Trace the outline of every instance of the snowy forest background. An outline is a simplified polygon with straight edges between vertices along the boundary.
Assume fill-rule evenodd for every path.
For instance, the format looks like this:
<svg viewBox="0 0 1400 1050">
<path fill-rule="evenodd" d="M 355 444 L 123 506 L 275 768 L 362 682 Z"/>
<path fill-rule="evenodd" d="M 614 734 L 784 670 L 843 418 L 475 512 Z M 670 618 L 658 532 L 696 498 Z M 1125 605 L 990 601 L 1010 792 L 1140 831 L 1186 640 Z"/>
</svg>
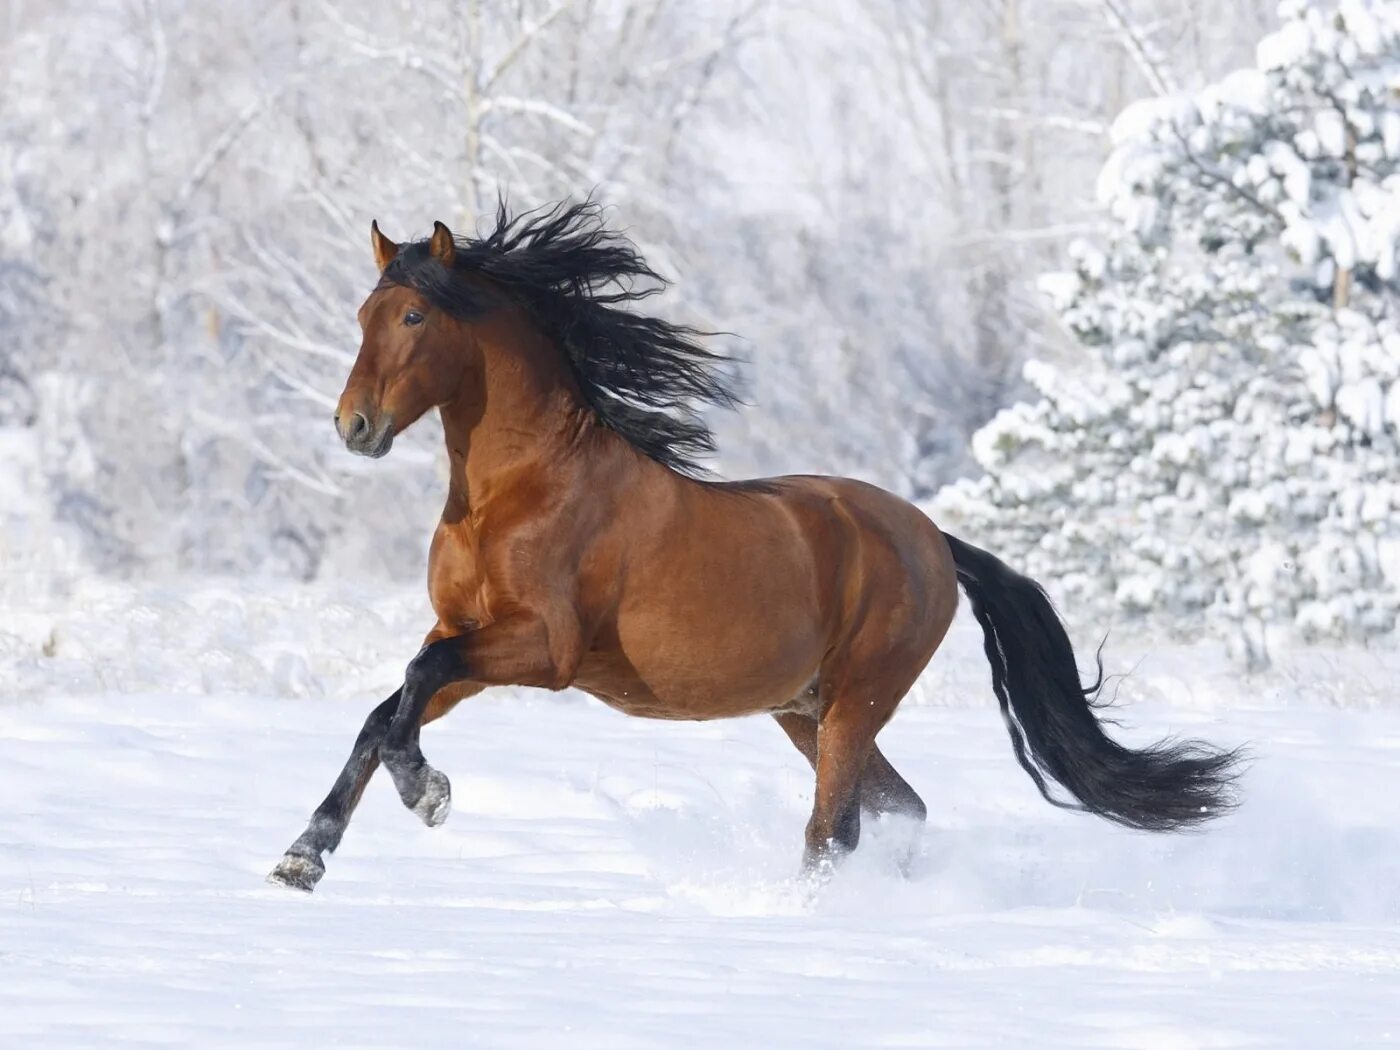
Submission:
<svg viewBox="0 0 1400 1050">
<path fill-rule="evenodd" d="M 1397 463 L 1400 367 L 1395 256 L 1400 228 L 1400 5 L 1136 0 L 823 0 L 517 0 L 311 0 L 226 4 L 170 0 L 0 0 L 0 434 L 4 455 L 4 571 L 11 594 L 77 576 L 252 575 L 283 580 L 418 580 L 443 489 L 438 437 L 427 421 L 373 464 L 344 453 L 329 419 L 358 342 L 355 309 L 375 279 L 366 233 L 372 217 L 394 239 L 425 235 L 435 218 L 466 232 L 506 193 L 517 208 L 595 192 L 674 286 L 655 308 L 701 326 L 738 333 L 750 408 L 718 418 L 723 476 L 795 472 L 853 474 L 923 502 L 941 523 L 1043 579 L 1076 626 L 1144 621 L 1183 636 L 1216 633 L 1257 666 L 1285 639 L 1354 643 L 1393 639 L 1400 593 Z"/>
</svg>

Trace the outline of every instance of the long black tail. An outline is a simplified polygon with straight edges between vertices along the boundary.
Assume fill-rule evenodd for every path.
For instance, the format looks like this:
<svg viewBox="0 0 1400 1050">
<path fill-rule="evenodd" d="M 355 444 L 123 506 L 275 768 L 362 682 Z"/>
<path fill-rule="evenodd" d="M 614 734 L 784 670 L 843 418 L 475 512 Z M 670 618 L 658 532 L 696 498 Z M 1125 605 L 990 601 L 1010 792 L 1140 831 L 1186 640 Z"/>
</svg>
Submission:
<svg viewBox="0 0 1400 1050">
<path fill-rule="evenodd" d="M 1218 816 L 1235 804 L 1232 788 L 1239 771 L 1240 752 L 1219 750 L 1203 743 L 1164 741 L 1141 751 L 1125 748 L 1107 736 L 1095 715 L 1092 700 L 1100 686 L 1086 690 L 1081 683 L 1070 640 L 1049 599 L 1037 583 L 1014 572 L 994 556 L 945 534 L 953 555 L 958 576 L 985 635 L 985 650 L 992 669 L 993 684 L 1018 760 L 1047 800 L 1060 807 L 1086 810 L 1128 827 L 1156 831 L 1181 830 Z M 1071 794 L 1077 803 L 1061 801 L 1052 794 L 1048 781 L 1054 780 Z"/>
</svg>

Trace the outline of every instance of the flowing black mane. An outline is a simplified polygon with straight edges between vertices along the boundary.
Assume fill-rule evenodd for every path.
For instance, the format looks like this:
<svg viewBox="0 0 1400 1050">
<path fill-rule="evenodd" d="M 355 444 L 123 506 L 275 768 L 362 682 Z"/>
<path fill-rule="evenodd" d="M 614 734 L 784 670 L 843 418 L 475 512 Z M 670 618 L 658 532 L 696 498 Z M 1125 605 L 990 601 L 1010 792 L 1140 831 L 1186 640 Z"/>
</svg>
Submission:
<svg viewBox="0 0 1400 1050">
<path fill-rule="evenodd" d="M 733 407 L 738 401 L 733 378 L 724 368 L 728 359 L 697 341 L 706 333 L 621 308 L 660 292 L 666 282 L 640 256 L 627 237 L 604 227 L 601 206 L 587 199 L 511 216 L 503 201 L 498 205 L 494 229 L 483 238 L 458 240 L 451 272 L 429 254 L 428 240 L 403 245 L 383 274 L 383 281 L 415 288 L 438 307 L 461 319 L 479 318 L 497 304 L 478 287 L 452 278 L 454 273 L 481 274 L 505 289 L 564 350 L 585 398 L 600 420 L 652 459 L 688 475 L 703 474 L 697 458 L 715 451 L 714 435 L 695 409 L 700 403 Z"/>
</svg>

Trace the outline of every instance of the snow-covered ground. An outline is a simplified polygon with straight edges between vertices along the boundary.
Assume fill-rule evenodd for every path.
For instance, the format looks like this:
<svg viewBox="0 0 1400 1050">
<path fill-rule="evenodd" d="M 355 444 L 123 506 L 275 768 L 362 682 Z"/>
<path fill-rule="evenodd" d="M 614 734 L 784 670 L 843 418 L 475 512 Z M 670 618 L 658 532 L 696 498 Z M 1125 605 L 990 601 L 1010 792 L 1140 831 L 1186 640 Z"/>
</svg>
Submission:
<svg viewBox="0 0 1400 1050">
<path fill-rule="evenodd" d="M 1012 759 L 973 626 L 963 620 L 881 742 L 931 806 L 922 834 L 898 825 L 870 826 L 859 853 L 818 893 L 794 879 L 812 786 L 803 762 L 766 718 L 695 725 L 633 721 L 578 696 L 499 692 L 470 702 L 425 734 L 425 751 L 454 780 L 454 815 L 431 831 L 403 810 L 386 779 L 376 779 L 314 897 L 266 886 L 262 880 L 330 783 L 364 714 L 391 686 L 426 622 L 422 593 L 228 583 L 169 587 L 8 579 L 0 649 L 0 1045 L 645 1047 L 676 1046 L 1374 1047 L 1400 1041 L 1400 721 L 1394 655 L 1295 653 L 1267 678 L 1237 678 L 1214 649 L 1110 645 L 1111 669 L 1137 668 L 1119 692 L 1132 740 L 1176 731 L 1254 747 L 1243 809 L 1204 834 L 1171 839 L 1131 833 L 1044 805 Z"/>
</svg>

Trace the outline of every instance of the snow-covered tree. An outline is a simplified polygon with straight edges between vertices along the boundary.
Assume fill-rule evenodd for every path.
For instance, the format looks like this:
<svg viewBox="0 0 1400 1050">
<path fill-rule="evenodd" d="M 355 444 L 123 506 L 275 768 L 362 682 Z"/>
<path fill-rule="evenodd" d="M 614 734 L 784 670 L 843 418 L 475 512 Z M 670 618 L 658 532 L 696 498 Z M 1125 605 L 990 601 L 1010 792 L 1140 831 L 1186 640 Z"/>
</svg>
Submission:
<svg viewBox="0 0 1400 1050">
<path fill-rule="evenodd" d="M 0 426 L 33 426 L 54 525 L 72 530 L 93 567 L 123 572 L 176 571 L 417 574 L 440 495 L 441 443 L 420 427 L 390 462 L 365 465 L 339 450 L 327 419 L 358 339 L 353 310 L 374 278 L 364 236 L 371 217 L 397 238 L 423 234 L 436 217 L 467 233 L 503 188 L 516 208 L 595 191 L 675 286 L 657 308 L 708 328 L 739 332 L 751 408 L 718 418 L 725 475 L 824 471 L 862 477 L 913 497 L 968 469 L 967 437 L 1021 387 L 1020 362 L 1054 333 L 1026 277 L 1054 265 L 1067 238 L 1096 224 L 1090 174 L 1102 162 L 1106 118 L 1143 90 L 1237 62 L 1258 34 L 1260 0 L 1213 6 L 1206 0 L 822 0 L 817 4 L 772 0 L 456 0 L 293 0 L 271 5 L 165 0 L 0 0 Z"/>
<path fill-rule="evenodd" d="M 1041 400 L 1007 409 L 973 438 L 983 477 L 949 487 L 936 501 L 942 519 L 1056 585 L 1067 606 L 1084 614 L 1140 617 L 1185 634 L 1221 629 L 1255 666 L 1285 639 L 1354 640 L 1393 633 L 1400 608 L 1400 169 L 1400 4 L 1392 0 L 1348 0 L 1327 9 L 1290 1 L 1281 6 L 1282 27 L 1259 44 L 1256 63 L 1191 96 L 1174 95 L 1131 105 L 1113 126 L 1115 149 L 1101 174 L 1098 191 L 1114 222 L 1105 244 L 1073 247 L 1074 272 L 1046 278 L 1044 285 L 1085 359 L 1068 364 L 1033 363 L 1025 373 Z"/>
<path fill-rule="evenodd" d="M 439 496 L 439 442 L 426 429 L 412 438 L 396 465 L 346 485 L 347 474 L 367 472 L 337 448 L 328 419 L 359 342 L 354 310 L 375 280 L 365 234 L 372 216 L 404 239 L 439 217 L 468 234 L 501 189 L 518 209 L 600 187 L 608 200 L 628 199 L 633 220 L 680 208 L 660 187 L 679 160 L 671 146 L 735 51 L 757 2 L 691 6 L 679 1 L 445 0 L 400 9 L 358 0 L 209 8 L 186 0 L 99 0 L 10 7 L 0 0 L 0 80 L 7 103 L 0 111 L 0 425 L 37 414 L 44 465 L 58 519 L 88 537 L 93 562 L 103 569 L 156 568 L 315 574 L 349 522 L 347 490 L 383 510 L 374 530 L 352 529 L 370 549 L 338 551 L 344 561 L 382 572 L 416 572 Z"/>
</svg>

